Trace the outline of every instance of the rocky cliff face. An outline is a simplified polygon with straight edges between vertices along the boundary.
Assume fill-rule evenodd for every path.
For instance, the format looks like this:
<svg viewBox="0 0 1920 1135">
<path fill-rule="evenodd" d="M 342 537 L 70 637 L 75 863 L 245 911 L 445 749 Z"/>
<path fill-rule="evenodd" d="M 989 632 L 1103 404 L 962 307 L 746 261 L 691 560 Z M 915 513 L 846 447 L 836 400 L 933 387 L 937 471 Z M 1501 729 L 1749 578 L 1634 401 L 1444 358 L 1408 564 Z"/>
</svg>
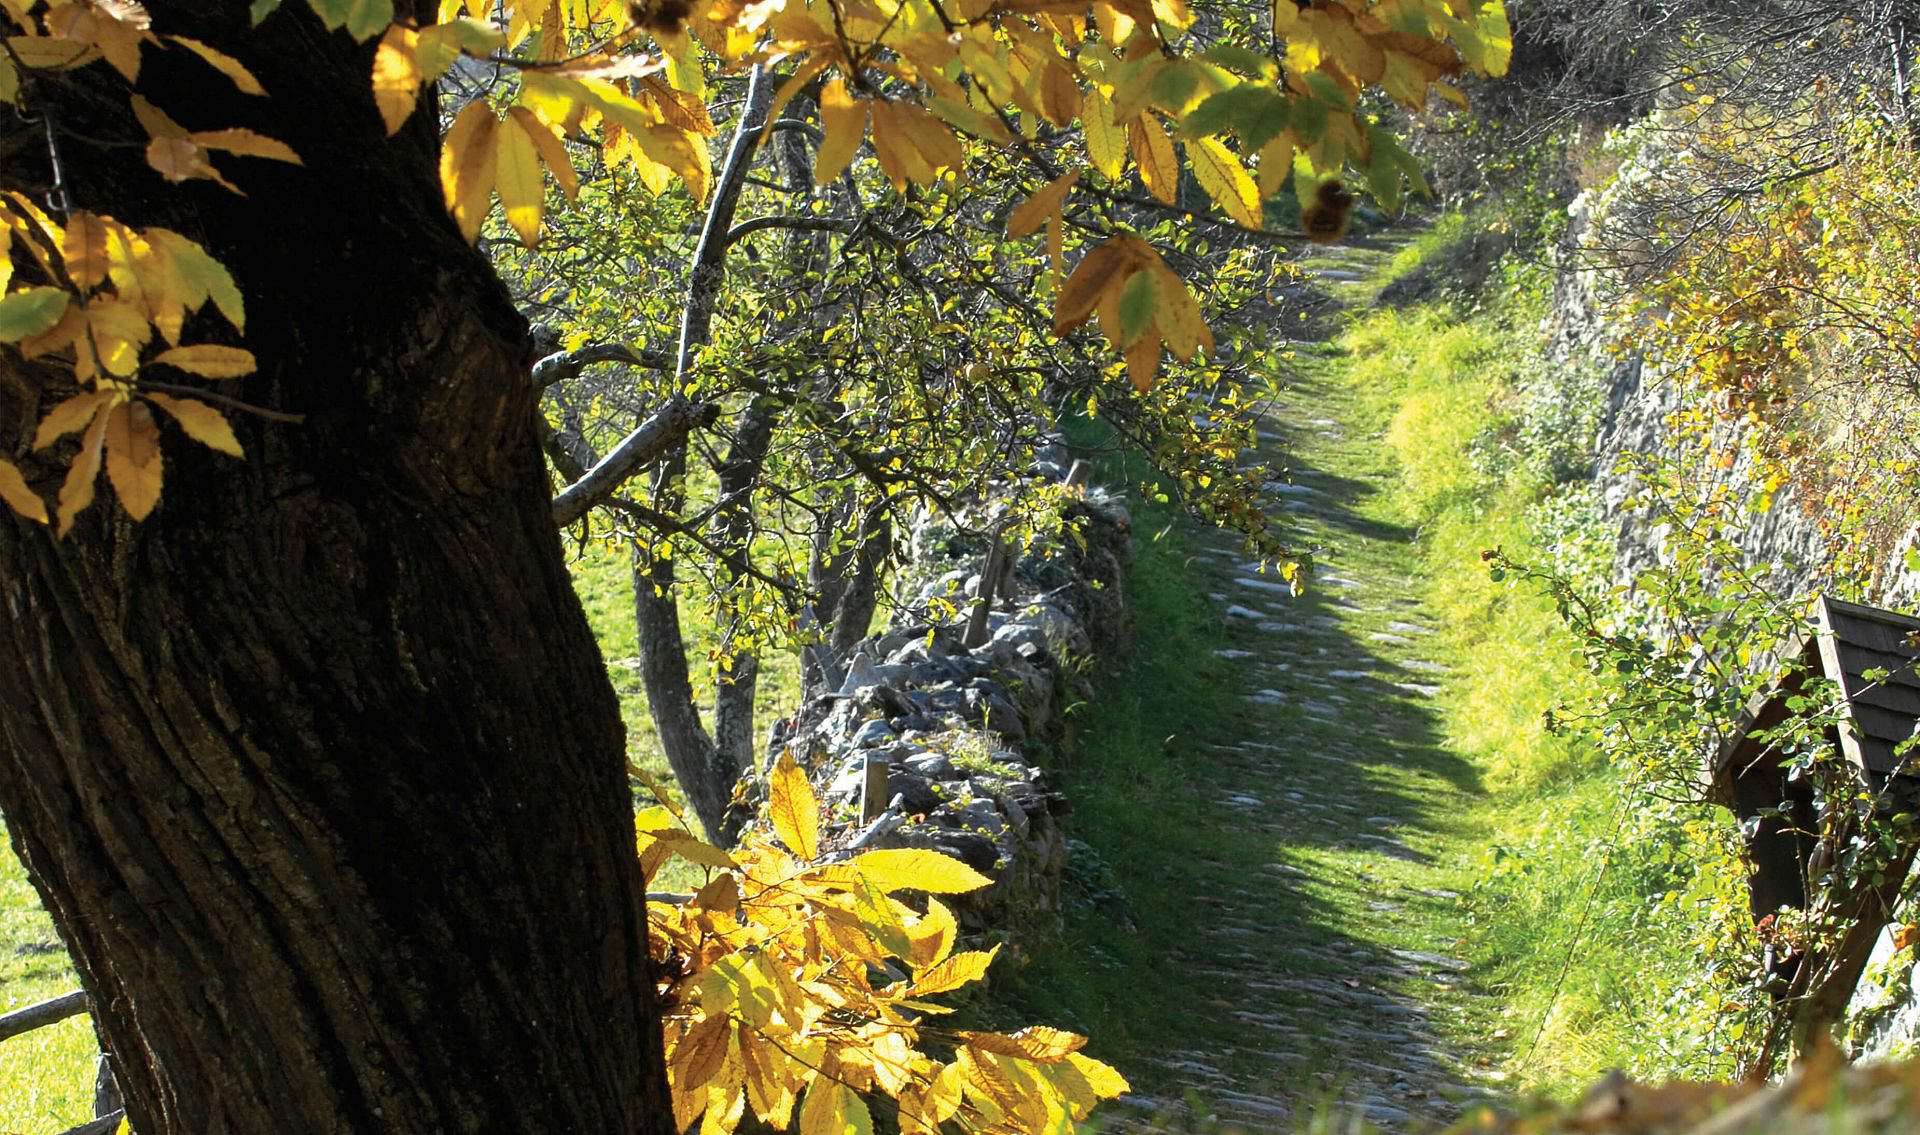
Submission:
<svg viewBox="0 0 1920 1135">
<path fill-rule="evenodd" d="M 1721 485 L 1744 497 L 1755 489 L 1753 469 L 1743 461 L 1725 469 L 1708 458 L 1708 449 L 1678 442 L 1667 420 L 1697 397 L 1663 374 L 1660 365 L 1632 348 L 1634 331 L 1612 315 L 1614 282 L 1605 270 L 1570 266 L 1558 275 L 1549 317 L 1545 363 L 1533 395 L 1552 404 L 1592 405 L 1589 477 L 1602 522 L 1613 531 L 1613 582 L 1626 585 L 1661 556 L 1662 531 L 1646 514 L 1627 506 L 1640 487 L 1634 463 L 1648 456 L 1672 463 L 1702 496 Z M 1788 489 L 1780 492 L 1766 510 L 1753 513 L 1739 539 L 1747 566 L 1779 596 L 1795 600 L 1830 586 L 1830 566 L 1818 523 Z M 1872 1057 L 1903 1056 L 1920 1050 L 1920 970 L 1912 949 L 1896 950 L 1891 929 L 1883 934 L 1850 1013 L 1853 1042 L 1860 1053 Z M 1898 555 L 1880 571 L 1872 603 L 1910 610 L 1920 598 L 1920 574 L 1906 569 Z M 1604 203 L 1582 198 L 1573 208 L 1568 243 L 1608 245 Z M 1914 921 L 1917 912 L 1908 910 L 1899 921 Z"/>
</svg>

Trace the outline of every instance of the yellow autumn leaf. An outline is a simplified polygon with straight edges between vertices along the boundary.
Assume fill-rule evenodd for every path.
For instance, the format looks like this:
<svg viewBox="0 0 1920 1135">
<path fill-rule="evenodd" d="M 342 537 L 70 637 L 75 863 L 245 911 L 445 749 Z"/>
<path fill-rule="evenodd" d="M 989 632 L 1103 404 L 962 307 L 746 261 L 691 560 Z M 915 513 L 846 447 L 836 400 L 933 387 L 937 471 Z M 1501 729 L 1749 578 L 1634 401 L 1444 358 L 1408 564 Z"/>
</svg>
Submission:
<svg viewBox="0 0 1920 1135">
<path fill-rule="evenodd" d="M 464 238 L 470 242 L 476 239 L 488 207 L 495 177 L 498 122 L 484 99 L 474 99 L 459 113 L 443 141 L 440 163 L 440 178 L 445 200 Z"/>
<path fill-rule="evenodd" d="M 54 36 L 17 35 L 7 37 L 7 46 L 10 53 L 19 59 L 21 64 L 32 70 L 63 70 L 82 66 L 98 58 L 99 54 L 87 44 Z"/>
<path fill-rule="evenodd" d="M 497 127 L 496 162 L 496 189 L 507 221 L 519 237 L 524 247 L 533 248 L 538 241 L 544 204 L 544 185 L 539 157 L 532 138 L 511 119 Z"/>
<path fill-rule="evenodd" d="M 1119 234 L 1101 243 L 1085 255 L 1061 287 L 1057 298 L 1053 330 L 1056 337 L 1064 336 L 1089 318 L 1104 295 L 1116 295 L 1130 274 L 1155 255 L 1143 241 L 1125 234 Z"/>
<path fill-rule="evenodd" d="M 83 210 L 74 212 L 63 230 L 61 252 L 69 278 L 82 289 L 91 289 L 106 279 L 108 268 L 108 228 L 101 218 Z"/>
<path fill-rule="evenodd" d="M 103 445 L 109 414 L 103 410 L 95 414 L 82 438 L 80 450 L 74 458 L 58 496 L 56 514 L 59 535 L 64 536 L 71 528 L 76 517 L 92 503 L 95 493 L 95 485 L 101 466 Z"/>
<path fill-rule="evenodd" d="M 865 137 L 868 118 L 868 100 L 851 98 L 842 80 L 836 79 L 823 86 L 819 100 L 819 108 L 824 138 L 816 153 L 814 171 L 815 185 L 824 186 L 839 176 L 851 162 Z"/>
<path fill-rule="evenodd" d="M 141 309 L 105 294 L 95 296 L 86 309 L 88 340 L 101 366 L 114 376 L 124 378 L 132 376 L 140 365 L 139 350 L 152 336 L 153 329 Z"/>
<path fill-rule="evenodd" d="M 1080 115 L 1083 101 L 1080 88 L 1070 66 L 1057 57 L 1047 59 L 1039 73 L 1039 105 L 1044 117 L 1055 126 L 1066 126 Z"/>
<path fill-rule="evenodd" d="M 1294 148 L 1290 134 L 1283 131 L 1265 144 L 1259 152 L 1258 171 L 1258 190 L 1263 198 L 1274 196 L 1280 191 L 1293 169 L 1294 159 Z"/>
<path fill-rule="evenodd" d="M 1127 151 L 1127 136 L 1114 119 L 1111 101 L 1095 88 L 1086 94 L 1083 100 L 1081 119 L 1086 147 L 1092 166 L 1110 180 L 1117 180 L 1124 170 Z"/>
<path fill-rule="evenodd" d="M 1131 1085 L 1118 1071 L 1100 1061 L 1075 1052 L 1067 1056 L 1067 1061 L 1079 1071 L 1100 1098 L 1111 1098 L 1131 1091 Z"/>
<path fill-rule="evenodd" d="M 1198 183 L 1233 220 L 1250 230 L 1261 227 L 1261 198 L 1258 188 L 1239 158 L 1214 137 L 1202 137 L 1189 142 L 1187 146 L 1188 161 Z"/>
<path fill-rule="evenodd" d="M 1150 113 L 1141 113 L 1127 127 L 1130 148 L 1144 183 L 1155 198 L 1167 204 L 1176 204 L 1178 199 L 1179 169 L 1173 143 L 1155 116 Z"/>
<path fill-rule="evenodd" d="M 1044 1063 L 1062 1061 L 1085 1046 L 1088 1038 L 1081 1035 L 1046 1026 L 1035 1025 L 1023 1028 L 1010 1035 L 1009 1039 L 1014 1043 L 1020 1055 Z"/>
<path fill-rule="evenodd" d="M 372 75 L 372 89 L 376 104 L 389 135 L 395 134 L 414 111 L 424 79 L 418 60 L 418 33 L 413 29 L 397 23 L 389 27 L 375 54 Z"/>
<path fill-rule="evenodd" d="M 1198 351 L 1212 356 L 1215 352 L 1214 339 L 1197 303 L 1184 281 L 1157 257 L 1147 266 L 1156 294 L 1156 324 L 1169 350 L 1183 362 L 1191 362 Z"/>
<path fill-rule="evenodd" d="M 1150 390 L 1159 372 L 1162 346 L 1157 336 L 1148 333 L 1125 349 L 1124 356 L 1130 381 L 1137 391 L 1144 393 Z"/>
<path fill-rule="evenodd" d="M 4 459 L 0 459 L 0 499 L 20 515 L 44 524 L 49 520 L 44 501 L 29 486 L 17 467 Z"/>
<path fill-rule="evenodd" d="M 152 357 L 148 363 L 166 365 L 203 377 L 215 379 L 231 379 L 253 373 L 258 365 L 251 351 L 241 348 L 212 344 L 195 344 L 170 348 Z"/>
<path fill-rule="evenodd" d="M 106 472 L 118 498 L 130 517 L 136 521 L 145 519 L 156 505 L 161 494 L 163 470 L 159 446 L 159 434 L 150 407 L 137 401 L 122 401 L 108 412 L 104 444 Z"/>
<path fill-rule="evenodd" d="M 1048 218 L 1059 214 L 1067 196 L 1077 181 L 1081 171 L 1076 168 L 1050 182 L 1025 200 L 1010 212 L 1007 223 L 1007 236 L 1017 239 L 1035 232 Z"/>
<path fill-rule="evenodd" d="M 862 852 L 851 861 L 851 866 L 883 893 L 910 890 L 941 894 L 966 893 L 988 885 L 991 881 L 958 859 L 940 852 L 926 849 L 896 848 Z"/>
<path fill-rule="evenodd" d="M 734 859 L 725 851 L 698 839 L 689 833 L 677 828 L 668 828 L 651 833 L 666 845 L 671 852 L 699 865 L 724 870 L 733 870 L 738 866 Z"/>
<path fill-rule="evenodd" d="M 871 103 L 871 127 L 874 150 L 883 172 L 894 186 L 897 193 L 904 194 L 908 184 L 930 184 L 935 176 L 903 129 L 896 104 L 885 99 Z"/>
<path fill-rule="evenodd" d="M 769 775 L 768 818 L 777 836 L 794 856 L 803 861 L 812 861 L 818 857 L 819 804 L 805 773 L 795 762 L 789 752 L 783 752 Z"/>
<path fill-rule="evenodd" d="M 951 910 L 937 899 L 929 898 L 927 912 L 909 932 L 912 943 L 912 950 L 907 960 L 916 969 L 922 969 L 943 961 L 948 956 L 957 937 L 957 922 Z"/>
<path fill-rule="evenodd" d="M 725 1064 L 732 1031 L 732 1018 L 725 1014 L 715 1014 L 705 1018 L 681 1035 L 667 1062 L 668 1075 L 676 1091 L 692 1092 L 703 1089 Z"/>
<path fill-rule="evenodd" d="M 978 980 L 985 975 L 1000 947 L 997 945 L 988 951 L 969 951 L 956 954 L 917 973 L 909 990 L 910 995 L 919 996 L 951 991 Z"/>
<path fill-rule="evenodd" d="M 559 137 L 530 110 L 523 106 L 514 106 L 507 115 L 530 139 L 546 167 L 554 176 L 564 195 L 571 201 L 577 198 L 579 186 L 578 175 Z"/>
<path fill-rule="evenodd" d="M 187 49 L 230 80 L 241 93 L 256 96 L 263 96 L 268 93 L 252 73 L 237 59 L 196 39 L 179 35 L 171 35 L 165 38 Z"/>
<path fill-rule="evenodd" d="M 216 408 L 195 399 L 180 398 L 143 390 L 140 396 L 168 413 L 189 437 L 207 447 L 237 458 L 244 458 L 244 452 L 228 421 Z"/>
<path fill-rule="evenodd" d="M 285 143 L 243 128 L 229 128 L 220 130 L 195 132 L 188 135 L 188 140 L 205 149 L 220 150 L 239 155 L 274 160 L 296 165 L 303 164 L 298 155 Z"/>
<path fill-rule="evenodd" d="M 823 1076 L 815 1080 L 809 1088 L 801 1110 L 799 1135 L 873 1135 L 872 1118 L 865 1102 L 852 1090 L 838 1081 Z"/>
</svg>

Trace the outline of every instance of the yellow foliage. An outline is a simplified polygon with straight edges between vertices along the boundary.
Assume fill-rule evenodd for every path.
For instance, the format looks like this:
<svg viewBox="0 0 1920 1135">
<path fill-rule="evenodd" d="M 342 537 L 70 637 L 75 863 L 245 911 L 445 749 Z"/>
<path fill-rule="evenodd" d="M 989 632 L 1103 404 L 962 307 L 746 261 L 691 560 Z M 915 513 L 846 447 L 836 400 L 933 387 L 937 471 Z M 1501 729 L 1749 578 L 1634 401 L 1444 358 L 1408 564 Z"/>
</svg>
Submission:
<svg viewBox="0 0 1920 1135">
<path fill-rule="evenodd" d="M 865 1096 L 876 1092 L 897 1101 L 904 1131 L 932 1132 L 944 1123 L 972 1133 L 1011 1125 L 1014 1131 L 1070 1131 L 1099 1101 L 1129 1090 L 1117 1071 L 1080 1053 L 1087 1038 L 1041 1025 L 1006 1034 L 935 1029 L 922 1022 L 944 1009 L 920 999 L 982 980 L 998 949 L 950 954 L 957 929 L 951 911 L 930 897 L 921 911 L 895 895 L 905 891 L 965 892 L 988 883 L 964 864 L 937 852 L 909 849 L 872 850 L 836 863 L 797 860 L 758 835 L 730 856 L 697 840 L 664 804 L 638 817 L 642 852 L 658 846 L 715 870 L 689 901 L 648 905 L 659 972 L 667 974 L 665 1044 L 676 1124 L 716 1135 L 732 1131 L 747 1112 L 777 1129 L 797 1124 L 802 1135 L 871 1133 L 873 1120 Z M 769 812 L 782 842 L 812 851 L 818 836 L 798 819 L 801 808 L 818 808 L 804 775 L 788 756 L 775 768 Z"/>
</svg>

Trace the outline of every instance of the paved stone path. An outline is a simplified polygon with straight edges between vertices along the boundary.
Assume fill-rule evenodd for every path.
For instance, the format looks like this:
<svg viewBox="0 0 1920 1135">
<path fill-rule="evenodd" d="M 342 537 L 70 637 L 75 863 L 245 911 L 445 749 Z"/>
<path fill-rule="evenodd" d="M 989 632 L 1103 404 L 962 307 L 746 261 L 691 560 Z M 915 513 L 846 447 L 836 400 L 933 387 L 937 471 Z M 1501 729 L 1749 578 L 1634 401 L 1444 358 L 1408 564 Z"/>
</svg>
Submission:
<svg viewBox="0 0 1920 1135">
<path fill-rule="evenodd" d="M 1338 1112 L 1340 1132 L 1356 1113 L 1383 1131 L 1424 1130 L 1457 1117 L 1463 1104 L 1487 1093 L 1474 1082 L 1484 1059 L 1473 1035 L 1493 1014 L 1468 965 L 1454 956 L 1464 916 L 1448 827 L 1479 788 L 1474 772 L 1444 748 L 1431 698 L 1447 679 L 1446 668 L 1423 651 L 1432 620 L 1415 599 L 1413 533 L 1392 522 L 1384 498 L 1391 465 L 1326 360 L 1307 357 L 1302 377 L 1266 415 L 1262 458 L 1290 475 L 1270 485 L 1270 502 L 1297 521 L 1319 553 L 1315 584 L 1303 595 L 1241 560 L 1235 540 L 1216 532 L 1202 537 L 1194 565 L 1225 626 L 1218 655 L 1235 663 L 1242 713 L 1213 736 L 1181 739 L 1195 747 L 1196 788 L 1217 800 L 1218 823 L 1258 857 L 1259 878 L 1198 864 L 1184 880 L 1202 917 L 1171 958 L 1220 993 L 1199 1010 L 1210 1018 L 1193 1048 L 1166 1053 L 1157 1068 L 1132 1070 L 1152 1094 L 1131 1098 L 1133 1117 L 1196 1103 L 1222 1120 L 1253 1130 L 1303 1131 L 1317 1112 Z M 1338 304 L 1359 302 L 1391 246 L 1345 250 L 1326 285 Z M 1302 344 L 1302 356 L 1325 355 L 1325 345 Z"/>
</svg>

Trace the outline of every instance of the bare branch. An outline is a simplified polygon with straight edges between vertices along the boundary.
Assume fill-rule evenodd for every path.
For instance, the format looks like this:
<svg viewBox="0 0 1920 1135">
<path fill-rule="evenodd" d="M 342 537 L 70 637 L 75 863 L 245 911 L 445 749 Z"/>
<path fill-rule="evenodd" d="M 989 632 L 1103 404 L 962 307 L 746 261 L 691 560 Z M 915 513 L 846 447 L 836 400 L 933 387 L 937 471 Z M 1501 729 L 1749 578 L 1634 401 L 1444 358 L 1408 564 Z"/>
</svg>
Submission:
<svg viewBox="0 0 1920 1135">
<path fill-rule="evenodd" d="M 564 490 L 552 502 L 552 514 L 557 527 L 570 524 L 612 495 L 616 489 L 635 473 L 656 461 L 671 447 L 696 429 L 710 424 L 717 419 L 720 409 L 717 404 L 696 402 L 676 395 L 651 413 L 602 460 Z"/>
</svg>

